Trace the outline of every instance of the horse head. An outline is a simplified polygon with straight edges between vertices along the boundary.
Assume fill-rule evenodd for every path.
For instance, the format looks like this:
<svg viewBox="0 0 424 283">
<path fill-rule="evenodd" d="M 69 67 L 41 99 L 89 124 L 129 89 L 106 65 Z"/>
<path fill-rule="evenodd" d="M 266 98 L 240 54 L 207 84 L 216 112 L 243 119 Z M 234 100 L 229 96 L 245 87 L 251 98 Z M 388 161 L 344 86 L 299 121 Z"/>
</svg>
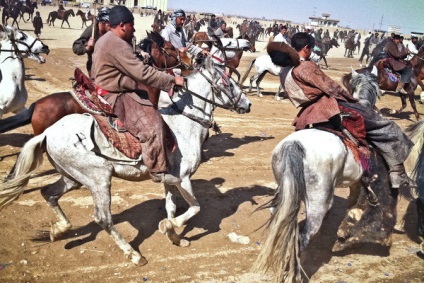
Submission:
<svg viewBox="0 0 424 283">
<path fill-rule="evenodd" d="M 71 16 L 75 17 L 75 14 L 72 8 L 71 10 L 70 8 L 69 13 Z"/>
<path fill-rule="evenodd" d="M 377 99 L 380 98 L 379 92 L 378 77 L 378 73 L 377 69 L 374 65 L 371 71 L 367 69 L 360 73 L 357 72 L 352 68 L 351 80 L 350 81 L 347 88 L 351 93 L 354 98 L 358 99 L 360 104 L 374 108 L 376 103 Z"/>
<path fill-rule="evenodd" d="M 225 69 L 223 69 L 215 64 L 212 57 L 207 56 L 203 61 L 199 68 L 199 72 L 206 80 L 210 85 L 212 91 L 208 92 L 211 97 L 207 98 L 212 101 L 216 102 L 216 106 L 231 110 L 235 110 L 239 114 L 249 113 L 250 109 L 251 103 L 242 89 L 234 80 L 225 73 Z"/>
<path fill-rule="evenodd" d="M 39 40 L 22 31 L 14 29 L 13 27 L 8 27 L 8 26 L 2 29 L 7 34 L 9 39 L 14 47 L 14 49 L 18 49 L 20 52 L 18 53 L 24 54 L 24 56 L 29 58 L 35 60 L 40 63 L 44 63 L 45 59 L 39 55 L 41 53 L 48 54 L 50 49 Z"/>
<path fill-rule="evenodd" d="M 339 45 L 337 40 L 336 38 L 332 38 L 330 41 L 330 48 L 334 46 L 335 47 L 337 48 L 341 45 Z"/>
</svg>

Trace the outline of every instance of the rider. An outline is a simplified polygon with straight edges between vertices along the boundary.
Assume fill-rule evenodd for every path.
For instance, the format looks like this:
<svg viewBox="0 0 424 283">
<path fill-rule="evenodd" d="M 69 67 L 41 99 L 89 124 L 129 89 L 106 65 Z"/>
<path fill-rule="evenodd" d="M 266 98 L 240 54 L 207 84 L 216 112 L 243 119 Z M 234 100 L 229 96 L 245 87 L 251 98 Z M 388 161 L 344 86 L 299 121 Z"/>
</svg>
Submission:
<svg viewBox="0 0 424 283">
<path fill-rule="evenodd" d="M 357 102 L 348 92 L 324 73 L 320 69 L 316 64 L 308 59 L 311 54 L 316 41 L 311 35 L 304 33 L 296 33 L 292 38 L 292 46 L 295 50 L 286 45 L 282 44 L 287 49 L 287 53 L 292 60 L 294 67 L 282 82 L 289 97 L 294 100 L 301 109 L 294 121 L 295 129 L 299 130 L 313 126 L 330 125 L 334 128 L 340 128 L 341 121 L 339 105 L 345 108 L 356 111 L 363 116 L 367 138 L 371 142 L 384 158 L 389 168 L 389 177 L 391 182 L 392 188 L 396 189 L 402 186 L 408 185 L 410 180 L 406 175 L 403 163 L 409 154 L 413 144 L 403 132 L 398 125 Z"/>
<path fill-rule="evenodd" d="M 201 52 L 205 55 L 209 54 L 209 52 L 204 50 L 198 46 L 194 45 L 186 39 L 186 37 L 182 28 L 185 21 L 186 16 L 184 11 L 180 9 L 173 12 L 170 23 L 162 30 L 161 34 L 164 39 L 172 44 L 175 48 L 179 49 L 182 53 L 188 52 L 193 55 L 199 55 Z"/>
<path fill-rule="evenodd" d="M 207 35 L 212 36 L 215 30 L 217 29 L 218 25 L 216 20 L 216 16 L 213 14 L 212 14 L 210 19 L 208 23 L 208 29 L 207 27 L 208 33 L 209 34 Z"/>
<path fill-rule="evenodd" d="M 411 36 L 411 41 L 406 44 L 406 48 L 408 49 L 410 53 L 407 58 L 408 61 L 411 60 L 414 55 L 418 54 L 418 50 L 417 45 L 418 37 L 416 36 Z"/>
<path fill-rule="evenodd" d="M 115 114 L 131 134 L 138 138 L 142 145 L 143 161 L 148 170 L 153 181 L 172 184 L 180 182 L 179 178 L 167 173 L 168 162 L 164 145 L 164 123 L 159 112 L 155 110 L 146 93 L 137 88 L 142 84 L 166 91 L 171 90 L 175 84 L 181 86 L 185 83 L 182 77 L 169 75 L 145 64 L 137 58 L 133 51 L 131 44 L 134 33 L 134 16 L 126 6 L 114 6 L 109 13 L 110 30 L 97 41 L 93 56 L 93 65 L 92 72 L 94 76 L 97 93 L 110 103 Z"/>
<path fill-rule="evenodd" d="M 87 58 L 86 67 L 89 75 L 91 78 L 92 55 L 94 51 L 94 46 L 97 40 L 108 31 L 110 30 L 109 16 L 110 8 L 104 7 L 97 13 L 96 19 L 94 23 L 85 29 L 85 30 L 77 40 L 75 40 L 72 47 L 74 54 L 79 55 L 87 54 Z M 94 36 L 93 35 L 93 25 L 95 25 Z"/>
<path fill-rule="evenodd" d="M 219 38 L 224 37 L 228 37 L 228 34 L 226 30 L 226 23 L 225 21 L 221 21 L 219 24 L 219 28 L 218 28 L 214 31 L 214 35 L 215 35 Z"/>
<path fill-rule="evenodd" d="M 283 42 L 287 44 L 288 44 L 287 37 L 287 26 L 283 25 L 280 28 L 280 33 L 279 33 L 275 36 L 273 41 L 276 42 Z"/>
<path fill-rule="evenodd" d="M 404 85 L 411 82 L 412 71 L 406 64 L 403 59 L 405 59 L 409 53 L 409 50 L 406 48 L 401 51 L 399 51 L 398 45 L 401 39 L 401 36 L 397 34 L 393 35 L 393 40 L 388 42 L 385 47 L 387 54 L 388 58 L 387 60 L 392 69 L 397 72 L 400 73 L 401 77 L 397 87 L 396 91 L 406 95 L 408 93 L 404 89 Z"/>
</svg>

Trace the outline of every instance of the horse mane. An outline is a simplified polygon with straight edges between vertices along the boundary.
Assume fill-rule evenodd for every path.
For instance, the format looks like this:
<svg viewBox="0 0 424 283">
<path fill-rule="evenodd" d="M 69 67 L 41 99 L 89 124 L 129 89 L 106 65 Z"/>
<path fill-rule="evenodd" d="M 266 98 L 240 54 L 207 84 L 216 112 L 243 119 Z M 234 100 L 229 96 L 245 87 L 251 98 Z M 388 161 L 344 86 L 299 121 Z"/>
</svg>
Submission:
<svg viewBox="0 0 424 283">
<path fill-rule="evenodd" d="M 157 44 L 158 44 L 159 47 L 163 47 L 165 45 L 165 41 L 163 37 L 160 35 L 161 34 L 155 31 L 151 31 L 153 32 L 150 32 L 149 38 L 154 42 Z"/>
<path fill-rule="evenodd" d="M 344 85 L 350 94 L 359 100 L 361 104 L 368 105 L 374 107 L 378 98 L 380 97 L 379 93 L 378 78 L 377 76 L 373 74 L 371 70 L 367 68 L 363 68 L 359 72 L 353 71 L 355 75 L 351 73 L 345 74 L 342 78 L 343 85 Z"/>
</svg>

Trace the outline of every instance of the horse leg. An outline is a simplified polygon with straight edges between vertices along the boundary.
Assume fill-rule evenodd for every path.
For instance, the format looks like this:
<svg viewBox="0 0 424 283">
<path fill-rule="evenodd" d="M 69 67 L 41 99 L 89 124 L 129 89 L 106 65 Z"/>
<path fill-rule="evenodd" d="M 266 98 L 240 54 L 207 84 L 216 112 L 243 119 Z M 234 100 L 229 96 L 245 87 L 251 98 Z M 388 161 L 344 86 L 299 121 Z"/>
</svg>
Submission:
<svg viewBox="0 0 424 283">
<path fill-rule="evenodd" d="M 322 59 L 324 60 L 326 67 L 328 70 L 328 66 L 327 62 L 326 57 L 322 55 L 321 58 Z"/>
<path fill-rule="evenodd" d="M 59 180 L 54 183 L 47 186 L 41 189 L 41 194 L 48 204 L 53 210 L 57 217 L 58 221 L 51 224 L 50 233 L 50 237 L 51 243 L 55 241 L 68 231 L 71 229 L 72 225 L 68 219 L 59 205 L 58 201 L 67 192 L 81 187 L 81 184 L 66 177 L 62 176 Z"/>
<path fill-rule="evenodd" d="M 190 244 L 189 241 L 180 238 L 175 232 L 174 227 L 181 227 L 190 219 L 197 214 L 200 210 L 200 206 L 192 191 L 192 185 L 189 176 L 185 176 L 180 184 L 176 185 L 180 193 L 189 205 L 189 209 L 184 213 L 176 217 L 175 216 L 175 209 L 176 209 L 171 192 L 171 187 L 165 187 L 166 192 L 167 190 L 166 205 L 168 215 L 168 219 L 162 220 L 159 224 L 159 228 L 162 233 L 167 234 L 169 240 L 173 243 L 180 246 L 187 246 Z"/>
<path fill-rule="evenodd" d="M 263 97 L 263 96 L 260 89 L 260 84 L 262 80 L 267 73 L 267 71 L 266 71 L 262 73 L 258 76 L 258 77 L 256 81 L 256 84 L 258 97 Z"/>
<path fill-rule="evenodd" d="M 252 87 L 253 81 L 257 79 L 259 75 L 260 74 L 255 73 L 250 79 L 249 90 L 250 93 L 252 91 Z"/>
<path fill-rule="evenodd" d="M 408 96 L 412 109 L 413 109 L 416 120 L 418 121 L 420 120 L 420 116 L 418 112 L 416 107 L 415 96 L 414 92 L 412 91 L 413 92 L 408 92 Z"/>
<path fill-rule="evenodd" d="M 279 86 L 279 88 L 276 94 L 275 95 L 275 99 L 276 101 L 280 101 L 281 100 L 280 95 L 281 91 L 283 87 L 281 83 Z"/>
<path fill-rule="evenodd" d="M 314 184 L 306 184 L 307 189 L 308 187 L 307 196 L 305 199 L 305 206 L 307 214 L 306 220 L 304 225 L 301 230 L 299 235 L 300 243 L 300 252 L 302 252 L 307 246 L 312 237 L 318 232 L 327 213 L 332 206 L 334 195 L 333 197 L 334 189 L 332 180 L 327 180 L 329 181 L 322 180 L 321 184 L 314 179 Z M 328 172 L 328 174 L 323 173 L 321 178 L 328 178 L 325 176 L 331 176 L 331 172 Z"/>
</svg>

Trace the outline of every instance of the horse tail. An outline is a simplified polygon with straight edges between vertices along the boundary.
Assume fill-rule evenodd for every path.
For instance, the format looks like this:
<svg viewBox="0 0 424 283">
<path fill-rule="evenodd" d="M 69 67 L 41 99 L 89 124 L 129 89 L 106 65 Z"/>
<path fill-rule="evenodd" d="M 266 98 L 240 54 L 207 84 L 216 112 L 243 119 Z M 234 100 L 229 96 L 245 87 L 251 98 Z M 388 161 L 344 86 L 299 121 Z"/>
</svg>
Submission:
<svg viewBox="0 0 424 283">
<path fill-rule="evenodd" d="M 247 69 L 241 80 L 240 85 L 244 85 L 243 84 L 250 72 L 252 67 L 256 60 L 256 58 L 252 60 L 247 67 Z"/>
<path fill-rule="evenodd" d="M 407 171 L 413 171 L 413 177 L 416 181 L 418 186 L 417 190 L 420 197 L 424 199 L 424 150 L 423 152 L 424 146 L 424 120 L 421 120 L 407 127 L 406 130 L 410 139 L 414 142 L 414 146 L 411 151 L 405 163 Z"/>
<path fill-rule="evenodd" d="M 49 24 L 50 20 L 51 16 L 52 18 L 52 13 L 50 12 L 48 16 L 47 21 L 46 23 Z"/>
<path fill-rule="evenodd" d="M 19 155 L 14 167 L 13 177 L 0 184 L 0 211 L 19 197 L 23 192 L 25 187 L 28 183 L 32 173 L 43 163 L 43 144 L 46 137 L 45 132 L 39 135 L 34 137 L 27 142 L 22 149 L 21 153 Z"/>
<path fill-rule="evenodd" d="M 31 121 L 35 106 L 35 103 L 32 103 L 29 108 L 13 116 L 0 120 L 0 133 L 4 133 L 9 131 L 29 124 Z"/>
<path fill-rule="evenodd" d="M 277 276 L 277 282 L 290 281 L 300 281 L 299 236 L 299 230 L 297 218 L 301 205 L 301 201 L 306 193 L 306 187 L 304 177 L 304 168 L 303 161 L 305 154 L 305 150 L 299 142 L 295 141 L 290 141 L 282 144 L 274 150 L 272 158 L 272 163 L 274 174 L 277 180 L 278 186 L 273 199 L 259 208 L 265 208 L 269 207 L 274 209 L 267 226 L 267 237 L 259 255 L 254 264 L 254 271 L 265 273 L 270 270 L 275 272 Z"/>
</svg>

